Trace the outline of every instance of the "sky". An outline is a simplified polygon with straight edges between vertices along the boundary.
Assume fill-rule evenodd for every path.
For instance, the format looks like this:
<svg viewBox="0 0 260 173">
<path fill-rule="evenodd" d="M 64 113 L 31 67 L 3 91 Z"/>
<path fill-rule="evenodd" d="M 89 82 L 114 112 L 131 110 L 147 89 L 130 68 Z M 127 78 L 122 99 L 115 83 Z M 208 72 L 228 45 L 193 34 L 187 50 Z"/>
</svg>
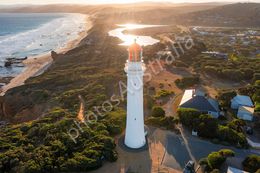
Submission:
<svg viewBox="0 0 260 173">
<path fill-rule="evenodd" d="M 130 3 L 146 1 L 165 2 L 181 3 L 186 2 L 192 2 L 196 3 L 203 2 L 259 2 L 260 4 L 260 0 L 0 0 L 0 5 L 9 5 L 28 4 L 44 4 L 63 3 L 70 3 L 74 4 L 76 3 L 83 4 L 81 3 L 88 4 L 99 4 L 118 3 Z"/>
</svg>

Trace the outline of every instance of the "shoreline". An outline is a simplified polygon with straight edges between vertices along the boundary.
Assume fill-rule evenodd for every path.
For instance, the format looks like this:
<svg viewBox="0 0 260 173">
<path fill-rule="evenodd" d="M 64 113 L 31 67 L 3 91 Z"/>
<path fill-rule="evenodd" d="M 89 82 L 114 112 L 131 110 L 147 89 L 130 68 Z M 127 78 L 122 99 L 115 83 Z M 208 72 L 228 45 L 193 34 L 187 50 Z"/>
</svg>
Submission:
<svg viewBox="0 0 260 173">
<path fill-rule="evenodd" d="M 25 81 L 31 77 L 35 77 L 40 75 L 42 74 L 52 65 L 53 61 L 51 54 L 51 52 L 43 54 L 41 54 L 34 56 L 32 56 L 22 62 L 25 66 L 25 70 L 10 80 L 10 82 L 0 88 L 0 96 L 4 96 L 7 91 L 11 89 L 19 86 L 24 85 Z M 90 15 L 82 14 L 85 15 L 86 21 L 85 30 L 81 32 L 79 32 L 77 37 L 75 39 L 68 41 L 64 47 L 54 50 L 57 54 L 64 54 L 78 46 L 80 43 L 88 34 L 89 29 L 92 27 L 92 23 L 90 17 Z"/>
</svg>

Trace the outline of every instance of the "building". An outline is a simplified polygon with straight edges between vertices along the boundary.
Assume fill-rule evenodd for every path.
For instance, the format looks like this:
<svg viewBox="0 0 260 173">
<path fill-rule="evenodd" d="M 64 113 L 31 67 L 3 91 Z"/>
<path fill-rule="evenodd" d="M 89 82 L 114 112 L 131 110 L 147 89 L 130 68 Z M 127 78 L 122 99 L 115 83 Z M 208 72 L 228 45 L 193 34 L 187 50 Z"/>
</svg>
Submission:
<svg viewBox="0 0 260 173">
<path fill-rule="evenodd" d="M 248 172 L 235 168 L 229 166 L 227 170 L 227 173 L 248 173 Z"/>
<path fill-rule="evenodd" d="M 218 118 L 220 114 L 220 112 L 219 105 L 217 101 L 209 97 L 206 97 L 204 93 L 203 92 L 195 91 L 195 89 L 188 89 L 190 90 L 185 90 L 185 91 L 180 104 L 179 107 L 182 108 L 191 108 L 199 110 L 202 113 L 208 114 L 213 116 L 214 118 Z"/>
<path fill-rule="evenodd" d="M 228 59 L 228 54 L 227 53 L 223 53 L 214 51 L 203 51 L 202 54 L 210 55 L 211 56 L 217 58 Z"/>
<path fill-rule="evenodd" d="M 254 105 L 250 97 L 248 96 L 240 95 L 238 95 L 234 97 L 231 101 L 231 108 L 234 109 L 239 109 L 240 106 L 254 107 Z"/>
<path fill-rule="evenodd" d="M 241 119 L 249 121 L 253 121 L 254 108 L 246 106 L 240 106 L 237 113 L 237 117 L 240 119 Z"/>
<path fill-rule="evenodd" d="M 125 65 L 125 71 L 127 74 L 127 117 L 125 137 L 125 144 L 127 147 L 135 149 L 143 147 L 146 143 L 144 126 L 144 122 L 143 99 L 143 76 L 146 69 L 144 64 L 142 60 L 142 50 L 141 46 L 136 43 L 134 43 L 128 48 L 129 55 L 128 59 Z"/>
</svg>

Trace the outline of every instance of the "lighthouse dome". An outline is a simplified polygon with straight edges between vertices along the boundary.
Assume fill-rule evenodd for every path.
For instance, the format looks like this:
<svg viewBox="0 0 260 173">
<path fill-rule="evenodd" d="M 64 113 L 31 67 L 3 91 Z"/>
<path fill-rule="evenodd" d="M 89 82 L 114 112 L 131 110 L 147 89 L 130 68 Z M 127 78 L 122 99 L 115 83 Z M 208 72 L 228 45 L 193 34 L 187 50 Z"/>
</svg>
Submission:
<svg viewBox="0 0 260 173">
<path fill-rule="evenodd" d="M 142 48 L 138 43 L 137 45 L 136 41 L 131 45 L 130 45 L 128 49 L 129 55 L 129 61 L 132 62 L 140 62 L 142 58 Z"/>
</svg>

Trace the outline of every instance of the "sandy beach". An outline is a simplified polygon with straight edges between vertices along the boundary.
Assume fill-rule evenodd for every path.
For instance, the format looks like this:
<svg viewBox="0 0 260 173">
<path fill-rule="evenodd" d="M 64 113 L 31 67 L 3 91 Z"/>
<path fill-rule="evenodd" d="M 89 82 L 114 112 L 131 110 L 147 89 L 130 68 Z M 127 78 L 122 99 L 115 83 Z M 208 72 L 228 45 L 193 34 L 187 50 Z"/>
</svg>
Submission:
<svg viewBox="0 0 260 173">
<path fill-rule="evenodd" d="M 28 57 L 28 59 L 24 60 L 23 63 L 26 67 L 24 71 L 15 77 L 7 84 L 1 88 L 1 92 L 0 95 L 3 96 L 9 89 L 20 86 L 24 84 L 26 80 L 32 77 L 38 76 L 44 73 L 51 65 L 53 61 L 53 60 L 51 56 L 51 52 L 48 53 L 31 57 Z M 92 24 L 89 16 L 86 15 L 86 24 L 85 29 L 84 31 L 79 33 L 77 38 L 68 42 L 65 47 L 62 48 L 54 51 L 59 54 L 64 54 L 68 51 L 76 47 L 81 41 L 81 40 L 87 36 L 88 31 L 92 26 Z"/>
</svg>

